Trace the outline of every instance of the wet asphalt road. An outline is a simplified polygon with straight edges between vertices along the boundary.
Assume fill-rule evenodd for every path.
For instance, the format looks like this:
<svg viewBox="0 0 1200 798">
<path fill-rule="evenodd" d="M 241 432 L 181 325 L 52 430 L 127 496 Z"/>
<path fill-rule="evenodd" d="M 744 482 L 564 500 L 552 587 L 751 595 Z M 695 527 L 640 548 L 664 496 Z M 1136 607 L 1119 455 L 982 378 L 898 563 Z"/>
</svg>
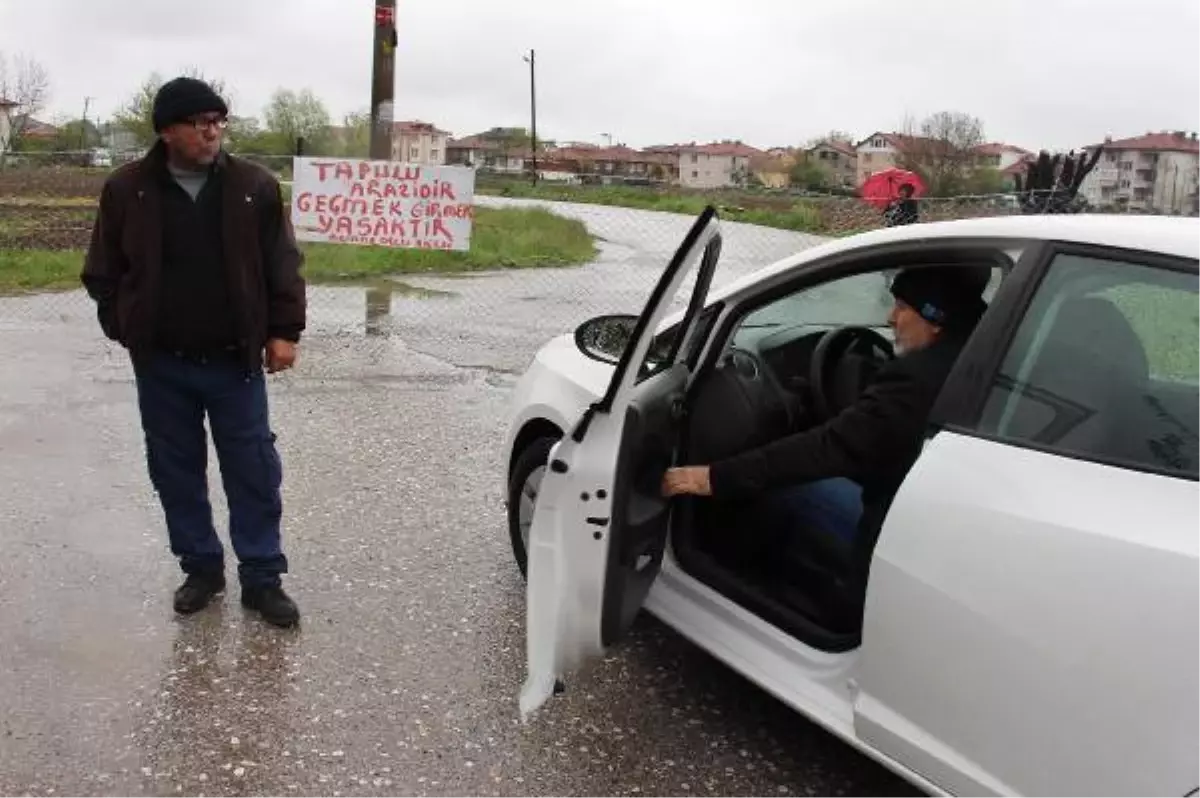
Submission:
<svg viewBox="0 0 1200 798">
<path fill-rule="evenodd" d="M 581 676 L 526 727 L 518 719 L 515 702 L 524 671 L 523 588 L 506 542 L 500 453 L 510 385 L 540 342 L 598 312 L 635 311 L 690 220 L 616 209 L 574 208 L 605 241 L 601 261 L 582 269 L 419 281 L 400 291 L 315 288 L 300 368 L 271 380 L 272 415 L 285 467 L 285 548 L 293 569 L 285 582 L 305 614 L 300 630 L 277 631 L 241 611 L 229 554 L 230 591 L 218 604 L 192 618 L 175 618 L 169 598 L 179 579 L 145 469 L 131 373 L 122 350 L 102 342 L 90 306 L 79 293 L 0 300 L 0 520 L 4 543 L 0 571 L 0 792 L 7 794 L 908 794 L 911 789 L 754 687 L 651 618 L 643 618 L 625 643 Z M 730 228 L 718 282 L 813 242 L 791 233 Z M 227 541 L 216 457 L 210 453 L 210 478 L 218 528 Z"/>
</svg>

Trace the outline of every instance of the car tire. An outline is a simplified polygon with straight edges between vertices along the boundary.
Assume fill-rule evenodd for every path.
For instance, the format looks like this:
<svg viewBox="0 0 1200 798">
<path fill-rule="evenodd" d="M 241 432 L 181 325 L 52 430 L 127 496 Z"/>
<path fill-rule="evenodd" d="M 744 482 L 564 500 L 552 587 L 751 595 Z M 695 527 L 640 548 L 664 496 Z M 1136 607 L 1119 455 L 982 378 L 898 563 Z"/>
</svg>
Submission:
<svg viewBox="0 0 1200 798">
<path fill-rule="evenodd" d="M 531 501 L 535 506 L 537 494 L 540 490 L 540 481 L 548 462 L 551 449 L 558 441 L 552 437 L 542 437 L 534 440 L 519 453 L 510 474 L 508 493 L 508 522 L 513 555 L 523 578 L 527 572 L 527 547 L 525 525 L 532 519 L 522 516 L 522 505 L 526 504 L 527 512 Z"/>
</svg>

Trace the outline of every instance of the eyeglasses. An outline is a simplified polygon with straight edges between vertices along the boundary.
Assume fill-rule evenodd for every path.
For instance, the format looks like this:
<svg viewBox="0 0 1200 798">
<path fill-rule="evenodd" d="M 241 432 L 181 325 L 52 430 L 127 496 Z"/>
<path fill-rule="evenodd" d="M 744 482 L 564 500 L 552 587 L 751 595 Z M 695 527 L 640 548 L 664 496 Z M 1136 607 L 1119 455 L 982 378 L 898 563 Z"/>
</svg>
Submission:
<svg viewBox="0 0 1200 798">
<path fill-rule="evenodd" d="M 213 118 L 194 118 L 187 121 L 198 131 L 203 132 L 206 128 L 211 127 L 220 130 L 226 129 L 228 125 L 228 120 L 224 117 L 217 117 Z"/>
</svg>

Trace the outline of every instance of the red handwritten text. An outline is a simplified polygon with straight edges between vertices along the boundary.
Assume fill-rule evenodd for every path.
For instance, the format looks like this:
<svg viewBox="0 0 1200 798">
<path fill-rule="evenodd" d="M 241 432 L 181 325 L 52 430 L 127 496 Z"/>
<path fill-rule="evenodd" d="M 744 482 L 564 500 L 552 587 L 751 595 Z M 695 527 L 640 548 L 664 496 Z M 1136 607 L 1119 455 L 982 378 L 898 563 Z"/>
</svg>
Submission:
<svg viewBox="0 0 1200 798">
<path fill-rule="evenodd" d="M 318 214 L 319 231 L 326 236 L 349 236 L 401 239 L 428 239 L 437 236 L 443 237 L 447 242 L 453 242 L 453 234 L 440 219 L 426 220 L 412 219 L 408 220 L 342 216 Z"/>
</svg>

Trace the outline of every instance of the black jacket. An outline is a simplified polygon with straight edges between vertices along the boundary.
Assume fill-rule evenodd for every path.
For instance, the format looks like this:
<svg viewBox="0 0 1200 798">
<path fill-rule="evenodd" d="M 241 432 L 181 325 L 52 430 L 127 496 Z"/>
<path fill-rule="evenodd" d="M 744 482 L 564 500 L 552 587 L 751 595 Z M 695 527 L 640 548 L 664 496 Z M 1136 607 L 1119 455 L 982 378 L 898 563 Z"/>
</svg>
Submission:
<svg viewBox="0 0 1200 798">
<path fill-rule="evenodd" d="M 261 366 L 264 342 L 274 337 L 297 341 L 306 324 L 305 282 L 300 273 L 304 256 L 298 248 L 278 180 L 263 168 L 235 156 L 222 154 L 219 165 L 221 192 L 221 246 L 235 329 L 233 333 L 249 367 Z M 144 159 L 117 169 L 105 182 L 81 278 L 89 296 L 96 302 L 99 321 L 104 333 L 136 355 L 155 346 L 162 300 L 165 149 L 160 141 Z"/>
<path fill-rule="evenodd" d="M 911 198 L 894 200 L 884 212 L 885 226 L 899 226 L 919 222 L 919 210 L 917 201 Z"/>
<path fill-rule="evenodd" d="M 766 491 L 825 478 L 847 477 L 863 487 L 864 517 L 861 527 L 877 531 L 896 491 L 919 454 L 931 409 L 966 339 L 957 337 L 941 340 L 926 348 L 898 358 L 883 366 L 857 400 L 828 422 L 710 465 L 710 482 L 715 499 L 748 500 Z"/>
</svg>

